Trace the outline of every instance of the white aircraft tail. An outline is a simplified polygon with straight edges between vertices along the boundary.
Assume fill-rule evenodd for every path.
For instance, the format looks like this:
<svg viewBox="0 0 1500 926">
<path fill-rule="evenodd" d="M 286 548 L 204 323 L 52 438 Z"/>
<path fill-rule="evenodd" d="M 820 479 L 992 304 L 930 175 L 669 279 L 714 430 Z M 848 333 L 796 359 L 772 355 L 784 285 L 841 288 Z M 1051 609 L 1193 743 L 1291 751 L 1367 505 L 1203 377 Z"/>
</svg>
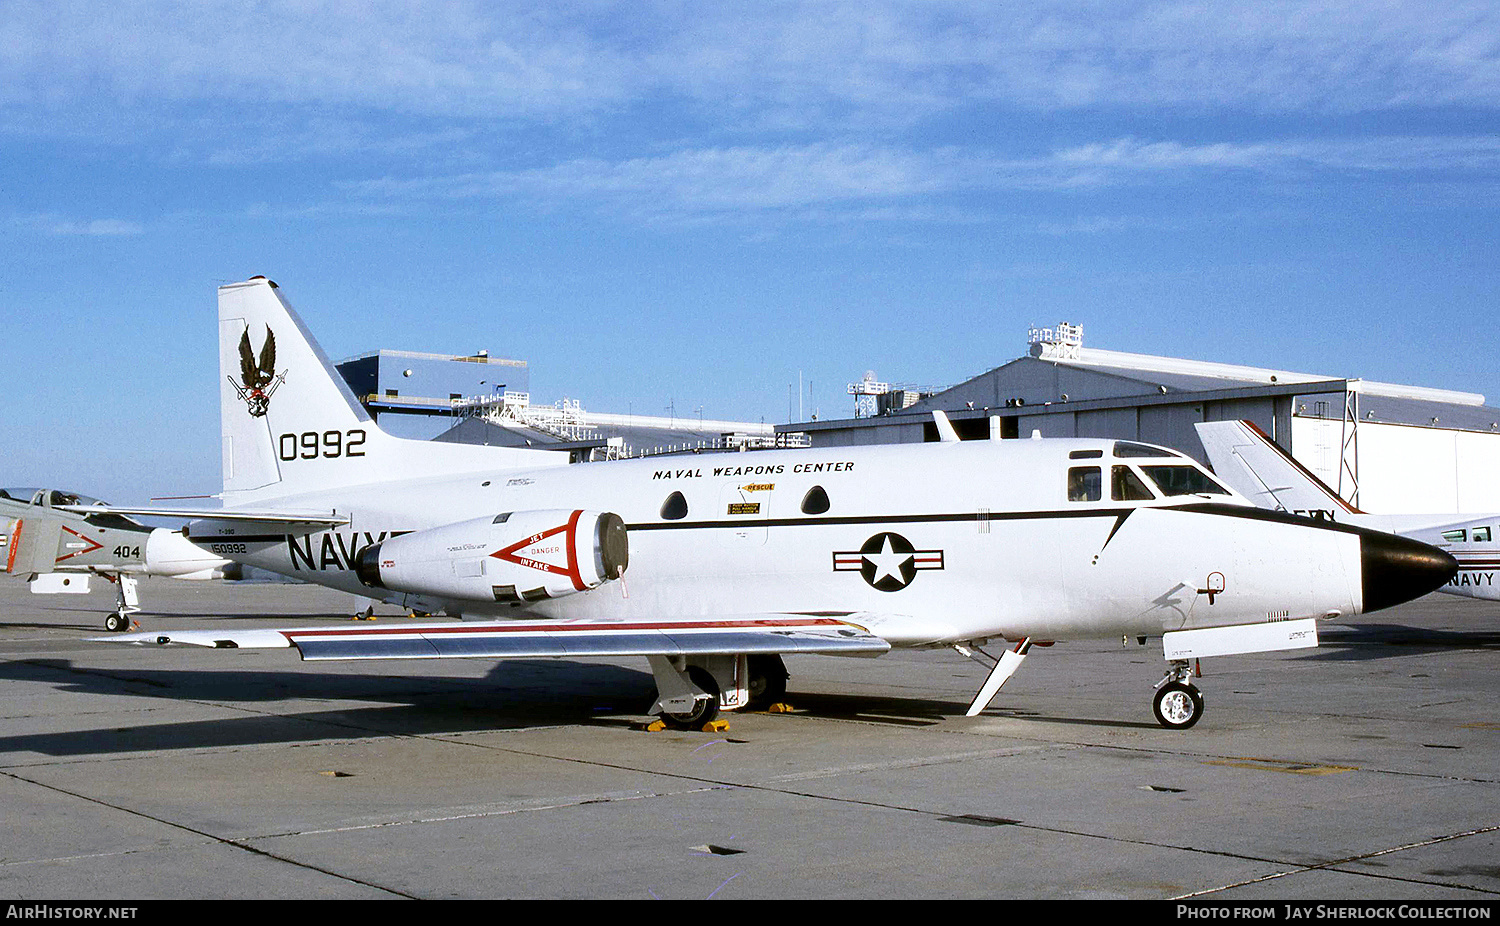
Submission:
<svg viewBox="0 0 1500 926">
<path fill-rule="evenodd" d="M 1216 476 L 1260 507 L 1316 516 L 1336 517 L 1340 514 L 1356 514 L 1361 513 L 1267 436 L 1264 432 L 1248 421 L 1219 421 L 1194 424 Z"/>
<path fill-rule="evenodd" d="M 544 466 L 567 461 L 547 452 L 401 439 L 385 433 L 366 412 L 272 281 L 258 277 L 218 288 L 224 500 L 229 505 L 391 479 Z"/>
</svg>

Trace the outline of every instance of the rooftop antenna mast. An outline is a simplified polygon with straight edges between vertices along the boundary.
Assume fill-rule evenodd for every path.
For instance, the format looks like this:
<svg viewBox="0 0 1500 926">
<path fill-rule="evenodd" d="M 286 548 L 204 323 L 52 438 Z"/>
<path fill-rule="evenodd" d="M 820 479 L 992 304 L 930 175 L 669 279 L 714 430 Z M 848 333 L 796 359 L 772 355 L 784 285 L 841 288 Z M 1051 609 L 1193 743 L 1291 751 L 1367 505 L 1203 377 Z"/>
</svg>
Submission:
<svg viewBox="0 0 1500 926">
<path fill-rule="evenodd" d="M 890 384 L 877 381 L 874 371 L 866 371 L 861 381 L 847 385 L 847 392 L 855 397 L 855 418 L 871 418 L 878 414 L 878 396 L 890 393 Z"/>
<path fill-rule="evenodd" d="M 1044 360 L 1063 361 L 1080 359 L 1083 331 L 1083 326 L 1060 321 L 1055 327 L 1045 328 L 1029 327 L 1028 332 L 1028 341 L 1031 346 L 1030 352 L 1032 356 Z"/>
</svg>

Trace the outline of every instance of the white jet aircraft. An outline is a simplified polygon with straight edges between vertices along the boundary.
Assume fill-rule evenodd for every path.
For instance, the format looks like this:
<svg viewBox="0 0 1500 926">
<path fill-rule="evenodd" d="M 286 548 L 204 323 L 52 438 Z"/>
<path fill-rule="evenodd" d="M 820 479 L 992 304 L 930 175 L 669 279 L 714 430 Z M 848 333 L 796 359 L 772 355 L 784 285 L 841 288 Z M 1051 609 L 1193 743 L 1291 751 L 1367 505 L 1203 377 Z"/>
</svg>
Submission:
<svg viewBox="0 0 1500 926">
<path fill-rule="evenodd" d="M 232 648 L 295 647 L 304 659 L 645 656 L 658 685 L 653 714 L 695 728 L 725 710 L 779 698 L 785 687 L 784 653 L 878 656 L 893 647 L 949 647 L 992 668 L 967 713 L 981 712 L 1035 644 L 1071 639 L 1163 636 L 1168 668 L 1154 701 L 1159 722 L 1178 729 L 1198 722 L 1203 704 L 1190 668 L 1195 657 L 1315 646 L 1317 619 L 1358 614 L 1418 597 L 1448 580 L 1456 563 L 1441 550 L 1387 534 L 1256 509 L 1182 454 L 1142 444 L 1104 440 L 963 441 L 939 413 L 941 443 L 699 454 L 570 465 L 550 451 L 409 441 L 383 433 L 364 412 L 273 283 L 261 277 L 219 288 L 224 509 L 169 512 L 192 519 L 187 535 L 217 555 L 321 584 L 467 620 L 381 626 L 146 632 L 106 640 Z M 997 661 L 978 648 L 1002 639 L 1010 646 Z"/>
<path fill-rule="evenodd" d="M 1451 553 L 1458 562 L 1458 572 L 1437 591 L 1478 599 L 1500 600 L 1500 588 L 1495 581 L 1500 569 L 1500 512 L 1459 517 L 1452 513 L 1378 515 L 1366 513 L 1351 505 L 1249 421 L 1219 421 L 1195 425 L 1215 473 L 1220 479 L 1260 506 L 1397 534 L 1430 544 Z"/>
</svg>

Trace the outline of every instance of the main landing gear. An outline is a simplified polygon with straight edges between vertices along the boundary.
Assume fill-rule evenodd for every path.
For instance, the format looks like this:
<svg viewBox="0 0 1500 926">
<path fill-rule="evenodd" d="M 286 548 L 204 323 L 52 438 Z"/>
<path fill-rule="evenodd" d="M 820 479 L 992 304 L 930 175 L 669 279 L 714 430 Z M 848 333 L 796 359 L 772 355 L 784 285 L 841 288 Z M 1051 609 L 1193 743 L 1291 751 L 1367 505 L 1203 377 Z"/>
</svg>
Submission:
<svg viewBox="0 0 1500 926">
<path fill-rule="evenodd" d="M 685 673 L 688 680 L 701 691 L 703 696 L 695 695 L 692 706 L 686 710 L 676 711 L 663 708 L 662 715 L 670 724 L 681 729 L 701 729 L 703 725 L 717 718 L 721 708 L 720 697 L 722 691 L 710 672 L 699 666 L 688 666 Z"/>
<path fill-rule="evenodd" d="M 748 697 L 746 707 L 753 710 L 762 710 L 784 700 L 786 694 L 788 674 L 781 656 L 777 654 L 750 655 L 747 660 L 748 680 L 747 685 Z"/>
<path fill-rule="evenodd" d="M 764 708 L 781 701 L 785 695 L 788 675 L 781 657 L 775 654 L 713 655 L 689 657 L 648 656 L 657 685 L 657 698 L 649 713 L 658 715 L 668 724 L 679 729 L 700 730 L 719 716 L 721 710 L 754 709 Z"/>
<path fill-rule="evenodd" d="M 130 575 L 101 573 L 108 580 L 117 585 L 117 609 L 106 617 L 104 625 L 106 630 L 112 633 L 128 631 L 134 623 L 130 615 L 141 611 L 137 589 L 137 579 Z"/>
<path fill-rule="evenodd" d="M 1157 686 L 1158 690 L 1153 702 L 1154 715 L 1162 726 L 1171 729 L 1187 729 L 1196 724 L 1203 714 L 1204 700 L 1197 687 L 1192 684 L 1193 671 L 1187 660 L 1175 660 Z"/>
</svg>

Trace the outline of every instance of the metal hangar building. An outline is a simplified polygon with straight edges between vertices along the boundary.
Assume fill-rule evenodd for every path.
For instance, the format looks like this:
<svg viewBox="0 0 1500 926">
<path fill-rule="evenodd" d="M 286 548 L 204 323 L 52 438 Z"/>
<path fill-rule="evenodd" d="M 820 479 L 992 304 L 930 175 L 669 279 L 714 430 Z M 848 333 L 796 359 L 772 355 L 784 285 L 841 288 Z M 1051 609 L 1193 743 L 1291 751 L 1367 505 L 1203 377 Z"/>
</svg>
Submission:
<svg viewBox="0 0 1500 926">
<path fill-rule="evenodd" d="M 931 411 L 943 410 L 962 438 L 1091 437 L 1136 440 L 1172 447 L 1207 462 L 1193 425 L 1198 422 L 1243 419 L 1252 422 L 1354 506 L 1375 513 L 1468 513 L 1500 510 L 1500 409 L 1487 406 L 1483 395 L 1349 378 L 1143 355 L 1082 347 L 1082 326 L 1066 324 L 1030 331 L 1028 354 L 950 388 L 924 395 L 892 388 L 870 377 L 848 388 L 856 398 L 855 417 L 778 425 L 778 431 L 807 433 L 814 447 L 938 440 Z"/>
<path fill-rule="evenodd" d="M 770 424 L 682 417 L 605 414 L 584 410 L 576 400 L 563 400 L 549 405 L 531 402 L 528 361 L 494 357 L 485 349 L 468 356 L 379 349 L 342 361 L 335 366 L 360 403 L 382 426 L 402 436 L 448 442 L 539 448 L 569 453 L 575 461 L 711 449 L 749 449 L 766 446 L 798 446 L 802 438 L 776 434 Z"/>
</svg>

